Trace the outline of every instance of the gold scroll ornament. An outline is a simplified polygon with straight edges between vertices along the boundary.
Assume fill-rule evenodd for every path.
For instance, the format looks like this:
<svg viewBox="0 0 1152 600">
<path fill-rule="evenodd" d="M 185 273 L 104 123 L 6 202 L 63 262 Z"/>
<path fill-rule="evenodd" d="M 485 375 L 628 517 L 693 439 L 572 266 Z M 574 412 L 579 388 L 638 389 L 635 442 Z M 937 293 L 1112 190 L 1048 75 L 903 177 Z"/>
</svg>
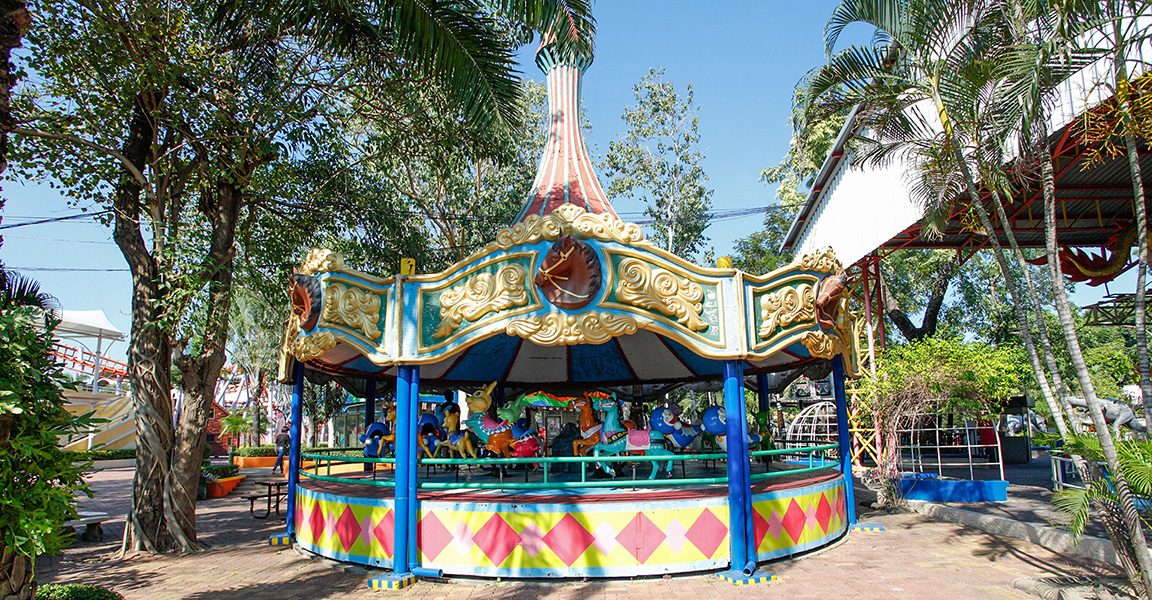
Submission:
<svg viewBox="0 0 1152 600">
<path fill-rule="evenodd" d="M 380 313 L 381 299 L 379 295 L 334 282 L 330 282 L 325 286 L 322 319 L 330 323 L 345 325 L 352 328 L 361 330 L 368 339 L 374 340 L 382 334 L 377 325 Z"/>
<path fill-rule="evenodd" d="M 338 253 L 328 249 L 316 248 L 312 248 L 306 256 L 300 268 L 300 273 L 307 275 L 315 275 L 319 273 L 340 271 L 346 269 L 346 265 L 342 256 Z"/>
<path fill-rule="evenodd" d="M 642 308 L 652 309 L 674 318 L 693 331 L 703 331 L 710 325 L 702 320 L 703 288 L 696 282 L 679 278 L 667 270 L 655 268 L 640 260 L 630 258 L 622 261 L 617 269 L 620 280 L 615 293 L 617 300 Z"/>
<path fill-rule="evenodd" d="M 803 270 L 827 273 L 835 273 L 841 269 L 841 265 L 834 252 L 831 247 L 826 247 L 815 252 L 806 253 L 794 261 L 792 265 L 797 265 Z"/>
<path fill-rule="evenodd" d="M 506 325 L 506 333 L 524 338 L 534 343 L 544 346 L 587 344 L 599 344 L 621 335 L 633 334 L 639 329 L 639 322 L 633 317 L 621 314 L 593 312 L 587 312 L 579 315 L 570 315 L 562 313 L 548 313 L 514 319 Z"/>
<path fill-rule="evenodd" d="M 494 275 L 490 273 L 480 273 L 461 284 L 442 293 L 439 298 L 441 323 L 432 337 L 438 339 L 446 338 L 459 328 L 464 320 L 474 321 L 486 314 L 526 304 L 530 298 L 525 284 L 527 271 L 521 265 L 511 264 L 500 268 Z"/>
<path fill-rule="evenodd" d="M 534 243 L 544 240 L 554 241 L 565 235 L 586 239 L 594 239 L 631 245 L 644 241 L 639 225 L 623 222 L 611 215 L 590 213 L 575 205 L 565 203 L 546 216 L 532 215 L 510 228 L 500 230 L 489 248 L 506 249 L 519 245 Z"/>
<path fill-rule="evenodd" d="M 760 297 L 761 315 L 762 323 L 757 334 L 761 338 L 768 338 L 780 327 L 787 327 L 794 323 L 806 321 L 814 321 L 816 317 L 816 307 L 815 303 L 816 295 L 815 288 L 808 284 L 801 284 L 794 287 L 787 287 Z"/>
<path fill-rule="evenodd" d="M 307 361 L 317 358 L 336 345 L 337 341 L 333 333 L 326 331 L 321 331 L 301 336 L 301 331 L 298 319 L 292 315 L 288 320 L 288 324 L 285 335 L 285 342 L 284 349 L 299 361 Z M 285 377 L 286 363 L 282 352 L 281 361 L 281 378 Z"/>
</svg>

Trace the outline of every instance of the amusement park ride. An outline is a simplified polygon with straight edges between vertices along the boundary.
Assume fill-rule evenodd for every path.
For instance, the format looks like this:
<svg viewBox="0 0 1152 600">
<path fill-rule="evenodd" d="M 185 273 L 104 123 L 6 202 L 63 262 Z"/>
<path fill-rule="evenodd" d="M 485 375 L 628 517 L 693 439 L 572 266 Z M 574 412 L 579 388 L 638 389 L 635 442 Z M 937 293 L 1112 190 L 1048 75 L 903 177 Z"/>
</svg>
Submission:
<svg viewBox="0 0 1152 600">
<path fill-rule="evenodd" d="M 786 451 L 809 459 L 804 465 L 773 461 L 766 472 L 758 459 L 784 453 L 722 440 L 753 441 L 745 415 L 745 377 L 756 378 L 761 396 L 771 373 L 831 362 L 840 431 L 848 431 L 843 380 L 859 369 L 856 320 L 847 308 L 842 267 L 829 247 L 803 256 L 766 276 L 696 265 L 646 242 L 639 226 L 619 220 L 596 179 L 578 125 L 580 78 L 592 57 L 559 54 L 546 44 L 536 57 L 547 78 L 552 127 L 532 192 L 518 218 L 489 245 L 443 272 L 417 275 L 408 266 L 397 276 L 380 278 L 348 268 L 338 253 L 314 248 L 293 277 L 292 310 L 281 359 L 281 380 L 293 384 L 287 530 L 269 540 L 335 559 L 392 569 L 373 580 L 373 587 L 403 588 L 418 577 L 451 574 L 491 577 L 621 577 L 716 570 L 735 584 L 770 580 L 758 563 L 831 544 L 854 522 L 848 439 Z M 300 453 L 300 408 L 304 378 L 337 380 L 366 399 L 365 457 Z M 620 389 L 722 380 L 724 405 L 708 410 L 702 424 L 721 443 L 719 453 L 682 453 L 702 433 L 663 406 L 648 414 Z M 580 432 L 558 446 L 520 416 L 533 399 L 580 411 Z M 421 385 L 436 391 L 468 391 L 465 415 L 458 404 L 429 416 L 416 415 Z M 507 467 L 538 464 L 534 481 L 515 482 L 474 474 L 472 467 Z M 395 402 L 385 410 L 393 424 L 375 423 L 377 384 L 395 385 Z M 620 464 L 652 463 L 649 479 L 626 478 Z M 420 477 L 420 465 L 450 467 L 456 475 Z M 620 409 L 626 400 L 630 419 L 651 429 L 627 428 Z M 340 472 L 341 463 L 367 463 L 371 469 Z M 611 479 L 592 478 L 599 462 Z M 535 390 L 572 394 L 567 401 Z M 385 441 L 394 441 L 394 457 L 387 457 Z M 687 462 L 677 479 L 671 466 Z M 301 458 L 313 461 L 312 468 L 300 470 Z M 448 447 L 460 458 L 441 458 Z"/>
</svg>

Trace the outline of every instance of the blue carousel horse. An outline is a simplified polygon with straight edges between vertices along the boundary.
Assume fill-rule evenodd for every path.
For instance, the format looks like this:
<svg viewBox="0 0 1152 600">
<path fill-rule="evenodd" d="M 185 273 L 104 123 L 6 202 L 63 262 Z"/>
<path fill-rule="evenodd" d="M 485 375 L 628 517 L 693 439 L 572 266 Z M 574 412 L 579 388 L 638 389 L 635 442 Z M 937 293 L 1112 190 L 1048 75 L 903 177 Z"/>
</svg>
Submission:
<svg viewBox="0 0 1152 600">
<path fill-rule="evenodd" d="M 645 456 L 673 456 L 672 452 L 663 447 L 664 435 L 657 430 L 625 429 L 621 424 L 619 413 L 620 405 L 614 394 L 606 397 L 595 398 L 595 408 L 604 412 L 605 416 L 601 432 L 601 441 L 593 447 L 593 456 L 600 456 L 602 451 L 609 456 L 625 451 L 644 451 Z M 649 479 L 655 479 L 660 469 L 659 462 L 652 462 L 653 468 Z M 615 475 L 614 470 L 606 463 L 599 463 L 601 468 L 611 476 Z M 672 461 L 667 461 L 665 471 L 671 476 Z"/>
<path fill-rule="evenodd" d="M 702 423 L 704 431 L 715 436 L 716 441 L 722 451 L 727 452 L 727 444 L 726 440 L 727 428 L 724 408 L 720 406 L 712 406 L 705 410 L 702 419 Z M 749 434 L 746 442 L 750 448 L 756 446 L 761 442 L 762 436 L 758 434 Z"/>
<path fill-rule="evenodd" d="M 663 434 L 668 442 L 676 449 L 684 449 L 691 445 L 701 433 L 700 427 L 681 421 L 668 407 L 659 407 L 652 412 L 650 422 L 653 429 Z"/>
</svg>

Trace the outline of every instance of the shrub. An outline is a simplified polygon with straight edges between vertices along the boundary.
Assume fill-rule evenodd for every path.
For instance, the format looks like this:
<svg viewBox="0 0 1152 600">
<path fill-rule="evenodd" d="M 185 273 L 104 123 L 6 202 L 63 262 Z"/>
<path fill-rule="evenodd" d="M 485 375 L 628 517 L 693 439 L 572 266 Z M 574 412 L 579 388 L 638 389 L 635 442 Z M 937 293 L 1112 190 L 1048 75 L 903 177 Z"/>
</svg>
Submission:
<svg viewBox="0 0 1152 600">
<path fill-rule="evenodd" d="M 85 461 L 134 459 L 136 455 L 136 449 L 131 448 L 127 449 L 99 450 L 101 449 L 72 452 L 73 457 L 73 461 Z"/>
<path fill-rule="evenodd" d="M 35 600 L 123 600 L 123 596 L 115 591 L 94 585 L 78 584 L 48 584 L 39 587 L 35 596 Z"/>
<path fill-rule="evenodd" d="M 272 445 L 263 445 L 261 446 L 254 446 L 241 447 L 237 452 L 238 455 L 242 457 L 276 457 L 276 448 Z"/>
<path fill-rule="evenodd" d="M 227 464 L 202 467 L 202 471 L 211 475 L 217 479 L 236 476 L 238 474 L 239 470 L 236 465 L 230 463 Z"/>
</svg>

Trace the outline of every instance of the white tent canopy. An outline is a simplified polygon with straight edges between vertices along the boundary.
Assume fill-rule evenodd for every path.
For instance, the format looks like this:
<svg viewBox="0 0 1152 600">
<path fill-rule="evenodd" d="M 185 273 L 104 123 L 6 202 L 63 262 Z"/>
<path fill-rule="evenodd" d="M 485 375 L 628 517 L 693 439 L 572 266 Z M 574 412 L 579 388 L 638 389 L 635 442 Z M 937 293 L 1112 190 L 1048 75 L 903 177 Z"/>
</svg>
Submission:
<svg viewBox="0 0 1152 600">
<path fill-rule="evenodd" d="M 55 336 L 62 339 L 75 338 L 101 338 L 113 340 L 124 340 L 125 334 L 113 325 L 102 310 L 77 311 L 73 310 L 59 310 L 57 315 L 62 320 L 54 332 Z"/>
</svg>

